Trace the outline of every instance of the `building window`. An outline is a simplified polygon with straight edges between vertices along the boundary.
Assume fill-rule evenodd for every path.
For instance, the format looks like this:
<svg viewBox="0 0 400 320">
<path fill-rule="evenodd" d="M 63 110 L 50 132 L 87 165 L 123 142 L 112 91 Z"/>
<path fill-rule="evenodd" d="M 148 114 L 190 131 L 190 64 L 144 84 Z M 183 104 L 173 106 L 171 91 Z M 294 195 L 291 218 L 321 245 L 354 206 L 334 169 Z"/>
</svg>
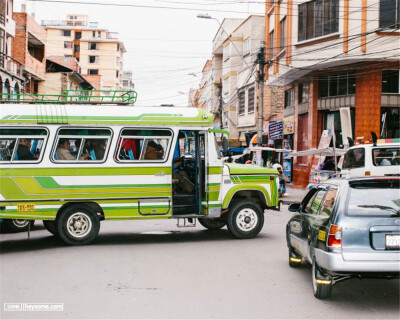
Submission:
<svg viewBox="0 0 400 320">
<path fill-rule="evenodd" d="M 94 31 L 92 31 L 92 37 L 95 38 L 96 36 L 96 32 Z"/>
<path fill-rule="evenodd" d="M 280 51 L 284 50 L 286 45 L 286 17 L 284 17 L 280 22 Z"/>
<path fill-rule="evenodd" d="M 88 45 L 88 49 L 91 50 L 99 50 L 99 46 L 98 43 L 92 42 L 91 41 Z"/>
<path fill-rule="evenodd" d="M 77 40 L 81 39 L 82 35 L 82 33 L 80 32 L 76 32 L 75 35 L 75 39 Z"/>
<path fill-rule="evenodd" d="M 116 74 L 116 78 L 119 78 L 119 71 L 117 69 Z"/>
<path fill-rule="evenodd" d="M 120 44 L 118 42 L 117 47 L 117 51 L 120 51 Z"/>
<path fill-rule="evenodd" d="M 74 50 L 74 52 L 78 52 L 76 53 L 80 52 L 80 45 L 75 45 Z"/>
<path fill-rule="evenodd" d="M 244 114 L 245 112 L 245 91 L 241 91 L 238 93 L 239 107 L 239 114 Z"/>
<path fill-rule="evenodd" d="M 272 30 L 269 35 L 269 59 L 272 60 L 274 55 L 274 30 Z"/>
<path fill-rule="evenodd" d="M 399 108 L 381 108 L 381 128 L 380 130 L 381 134 L 381 138 L 386 139 L 398 138 L 400 135 L 400 121 Z"/>
<path fill-rule="evenodd" d="M 98 69 L 88 69 L 88 74 L 91 75 L 98 75 L 99 73 L 98 74 Z"/>
<path fill-rule="evenodd" d="M 398 0 L 380 0 L 379 15 L 379 27 L 382 28 L 388 28 L 395 29 L 400 27 L 400 1 Z"/>
<path fill-rule="evenodd" d="M 382 93 L 391 93 L 398 94 L 400 93 L 399 88 L 400 87 L 399 70 L 383 70 L 382 73 Z"/>
<path fill-rule="evenodd" d="M 101 37 L 101 32 L 99 31 L 98 30 L 97 34 L 100 39 Z"/>
<path fill-rule="evenodd" d="M 303 84 L 299 84 L 298 89 L 298 103 L 300 103 L 307 102 L 309 99 L 309 83 L 301 83 Z"/>
<path fill-rule="evenodd" d="M 224 47 L 223 52 L 223 57 L 224 61 L 230 58 L 230 44 L 228 44 L 228 45 Z"/>
<path fill-rule="evenodd" d="M 294 88 L 292 88 L 290 89 L 285 91 L 285 108 L 287 108 L 293 106 L 294 106 Z"/>
<path fill-rule="evenodd" d="M 97 64 L 99 61 L 99 57 L 97 56 L 89 56 L 89 63 L 92 64 Z"/>
<path fill-rule="evenodd" d="M 72 58 L 72 55 L 64 55 L 64 58 Z"/>
<path fill-rule="evenodd" d="M 299 5 L 298 10 L 298 41 L 302 41 L 338 32 L 339 18 L 339 0 L 314 0 L 309 2 Z"/>
<path fill-rule="evenodd" d="M 61 30 L 61 35 L 66 37 L 70 37 L 71 35 L 71 30 Z"/>
<path fill-rule="evenodd" d="M 64 41 L 64 48 L 72 48 L 73 46 L 73 42 L 71 41 Z"/>
<path fill-rule="evenodd" d="M 250 53 L 250 38 L 246 38 L 248 39 L 244 40 L 243 45 L 243 55 L 246 55 Z"/>
<path fill-rule="evenodd" d="M 254 88 L 250 88 L 248 91 L 248 113 L 254 112 L 255 106 L 255 90 Z"/>
<path fill-rule="evenodd" d="M 356 75 L 353 71 L 349 73 L 332 75 L 327 76 L 323 76 L 319 78 L 319 98 L 347 95 L 355 94 L 356 79 Z"/>
<path fill-rule="evenodd" d="M 228 114 L 228 112 L 226 111 L 225 113 L 224 111 L 222 117 L 223 127 L 228 127 L 228 117 L 229 119 Z"/>
</svg>

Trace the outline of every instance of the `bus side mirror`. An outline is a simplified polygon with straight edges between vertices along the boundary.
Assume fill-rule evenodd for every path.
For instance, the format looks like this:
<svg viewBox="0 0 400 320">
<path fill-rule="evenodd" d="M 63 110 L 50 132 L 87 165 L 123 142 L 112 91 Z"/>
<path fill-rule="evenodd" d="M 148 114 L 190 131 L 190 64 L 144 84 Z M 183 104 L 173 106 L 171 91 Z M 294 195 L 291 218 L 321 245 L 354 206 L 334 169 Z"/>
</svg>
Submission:
<svg viewBox="0 0 400 320">
<path fill-rule="evenodd" d="M 222 145 L 223 155 L 226 156 L 228 155 L 228 141 L 226 137 L 224 135 L 222 138 Z"/>
</svg>

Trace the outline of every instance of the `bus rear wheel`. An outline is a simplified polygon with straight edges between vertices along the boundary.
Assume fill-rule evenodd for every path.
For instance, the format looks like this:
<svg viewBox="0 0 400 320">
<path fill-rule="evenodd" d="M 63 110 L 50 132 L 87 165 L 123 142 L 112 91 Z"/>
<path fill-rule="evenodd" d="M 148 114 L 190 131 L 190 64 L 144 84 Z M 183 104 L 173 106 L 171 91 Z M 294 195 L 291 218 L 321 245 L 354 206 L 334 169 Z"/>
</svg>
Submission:
<svg viewBox="0 0 400 320">
<path fill-rule="evenodd" d="M 97 237 L 100 227 L 100 221 L 95 211 L 89 206 L 79 204 L 75 204 L 62 211 L 57 221 L 57 230 L 60 237 L 64 242 L 70 245 L 84 245 L 92 243 Z"/>
<path fill-rule="evenodd" d="M 27 229 L 33 230 L 34 224 L 34 220 L 16 219 L 6 219 L 4 220 L 5 226 L 7 231 L 14 232 L 21 232 L 29 230 Z"/>
</svg>

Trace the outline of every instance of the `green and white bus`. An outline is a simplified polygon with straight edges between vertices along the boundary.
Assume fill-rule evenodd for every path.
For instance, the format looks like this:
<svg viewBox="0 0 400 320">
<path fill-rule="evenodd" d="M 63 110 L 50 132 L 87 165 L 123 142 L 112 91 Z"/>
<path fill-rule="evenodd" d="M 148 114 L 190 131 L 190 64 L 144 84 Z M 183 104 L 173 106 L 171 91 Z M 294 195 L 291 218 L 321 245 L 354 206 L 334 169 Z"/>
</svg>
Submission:
<svg viewBox="0 0 400 320">
<path fill-rule="evenodd" d="M 33 220 L 42 220 L 46 229 L 70 245 L 82 245 L 92 243 L 99 233 L 100 222 L 104 220 L 142 219 L 181 219 L 194 223 L 198 220 L 205 228 L 218 229 L 226 225 L 235 238 L 254 238 L 264 226 L 264 209 L 279 210 L 278 191 L 279 178 L 277 170 L 254 166 L 223 163 L 215 136 L 228 133 L 213 129 L 213 116 L 200 109 L 190 108 L 114 106 L 110 105 L 1 104 L 0 149 L 0 219 Z"/>
</svg>

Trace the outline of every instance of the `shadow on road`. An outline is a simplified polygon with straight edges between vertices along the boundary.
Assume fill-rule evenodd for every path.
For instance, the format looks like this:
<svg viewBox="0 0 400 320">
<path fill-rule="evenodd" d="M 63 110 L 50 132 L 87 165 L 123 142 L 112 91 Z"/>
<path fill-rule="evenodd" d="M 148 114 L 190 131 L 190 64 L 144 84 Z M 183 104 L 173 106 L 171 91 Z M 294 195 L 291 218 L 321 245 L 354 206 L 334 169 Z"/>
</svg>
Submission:
<svg viewBox="0 0 400 320">
<path fill-rule="evenodd" d="M 228 230 L 223 229 L 221 230 L 202 230 L 180 231 L 153 231 L 138 233 L 130 232 L 100 233 L 94 243 L 89 246 L 93 247 L 112 245 L 134 245 L 157 244 L 182 243 L 216 241 L 246 241 L 233 238 Z M 53 236 L 40 237 L 10 240 L 10 239 L 2 241 L 0 245 L 0 255 L 11 253 L 44 250 L 65 247 L 69 247 L 60 238 Z M 260 240 L 270 237 L 266 234 L 259 234 L 253 241 L 258 239 Z"/>
<path fill-rule="evenodd" d="M 312 302 L 326 305 L 328 304 L 332 311 L 339 307 L 343 312 L 347 310 L 350 312 L 359 309 L 363 314 L 372 308 L 386 312 L 392 312 L 399 313 L 400 301 L 400 279 L 394 279 L 389 280 L 381 279 L 354 279 L 356 278 L 340 282 L 333 286 L 332 294 L 331 298 L 324 300 L 319 300 L 314 298 Z M 300 268 L 296 269 L 288 268 L 288 272 L 294 273 L 298 279 L 299 283 L 304 281 L 309 283 L 309 289 L 312 295 L 312 281 L 311 266 L 307 263 L 303 262 Z M 382 316 L 382 319 L 386 317 Z"/>
</svg>

